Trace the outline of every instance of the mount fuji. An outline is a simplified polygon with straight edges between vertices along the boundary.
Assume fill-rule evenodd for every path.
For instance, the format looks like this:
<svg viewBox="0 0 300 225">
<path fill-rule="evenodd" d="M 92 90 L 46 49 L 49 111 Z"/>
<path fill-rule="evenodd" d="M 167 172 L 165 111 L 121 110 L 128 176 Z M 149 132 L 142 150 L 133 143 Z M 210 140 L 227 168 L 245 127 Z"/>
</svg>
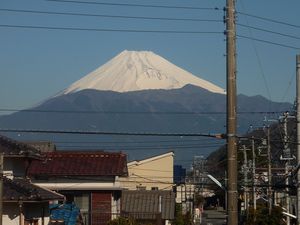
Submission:
<svg viewBox="0 0 300 225">
<path fill-rule="evenodd" d="M 194 85 L 215 93 L 225 94 L 225 90 L 184 70 L 150 51 L 129 51 L 125 50 L 102 66 L 90 73 L 71 85 L 63 91 L 63 94 L 67 94 L 77 92 L 81 90 L 90 89 L 102 91 L 107 90 L 118 92 L 124 92 L 157 89 L 161 89 L 168 90 L 181 88 L 188 84 Z"/>
<path fill-rule="evenodd" d="M 184 70 L 169 62 L 165 59 L 151 52 L 124 51 L 105 64 L 68 87 L 56 95 L 49 98 L 37 106 L 33 108 L 0 117 L 1 128 L 16 129 L 69 130 L 121 132 L 182 133 L 224 133 L 226 129 L 226 93 L 223 89 Z M 175 150 L 176 160 L 191 160 L 193 155 L 206 155 L 218 148 L 217 144 L 197 137 L 160 137 L 104 135 L 82 135 L 21 133 L 4 133 L 19 140 L 49 140 L 54 142 L 59 149 L 97 149 L 117 151 L 121 150 L 129 154 L 129 159 L 138 159 L 170 150 Z M 281 103 L 273 102 L 261 96 L 252 96 L 238 95 L 238 111 L 251 112 L 238 114 L 238 129 L 240 133 L 247 131 L 250 125 L 262 125 L 263 115 L 254 112 L 269 111 L 287 111 L 293 106 L 289 103 Z"/>
</svg>

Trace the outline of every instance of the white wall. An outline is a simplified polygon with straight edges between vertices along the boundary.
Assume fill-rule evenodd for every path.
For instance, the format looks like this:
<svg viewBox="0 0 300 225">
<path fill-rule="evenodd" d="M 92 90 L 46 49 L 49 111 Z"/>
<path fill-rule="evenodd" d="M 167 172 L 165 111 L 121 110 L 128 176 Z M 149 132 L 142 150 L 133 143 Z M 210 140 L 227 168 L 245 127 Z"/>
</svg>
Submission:
<svg viewBox="0 0 300 225">
<path fill-rule="evenodd" d="M 39 218 L 38 223 L 40 225 L 42 225 L 42 221 L 43 207 L 44 209 L 44 224 L 48 224 L 49 220 L 49 204 L 47 203 L 27 203 L 29 204 L 24 204 L 24 216 L 28 218 L 32 217 L 35 218 Z M 19 225 L 19 215 L 20 217 L 19 207 L 18 203 L 4 203 L 3 206 L 3 215 L 2 219 L 3 221 L 3 225 Z"/>
</svg>

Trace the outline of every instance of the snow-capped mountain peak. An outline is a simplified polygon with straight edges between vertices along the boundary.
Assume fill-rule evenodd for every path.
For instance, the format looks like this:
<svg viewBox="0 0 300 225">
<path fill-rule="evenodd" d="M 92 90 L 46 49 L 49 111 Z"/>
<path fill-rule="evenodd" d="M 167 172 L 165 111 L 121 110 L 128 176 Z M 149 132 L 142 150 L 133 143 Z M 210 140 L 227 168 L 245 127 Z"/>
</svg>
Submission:
<svg viewBox="0 0 300 225">
<path fill-rule="evenodd" d="M 225 90 L 186 71 L 171 63 L 165 59 L 149 51 L 129 51 L 125 50 L 115 57 L 89 74 L 77 81 L 64 90 L 62 94 L 66 94 L 86 89 L 105 90 L 109 90 L 119 92 L 125 92 L 152 89 L 174 89 L 181 88 L 187 84 L 191 84 L 206 89 L 211 92 L 225 94 Z"/>
</svg>

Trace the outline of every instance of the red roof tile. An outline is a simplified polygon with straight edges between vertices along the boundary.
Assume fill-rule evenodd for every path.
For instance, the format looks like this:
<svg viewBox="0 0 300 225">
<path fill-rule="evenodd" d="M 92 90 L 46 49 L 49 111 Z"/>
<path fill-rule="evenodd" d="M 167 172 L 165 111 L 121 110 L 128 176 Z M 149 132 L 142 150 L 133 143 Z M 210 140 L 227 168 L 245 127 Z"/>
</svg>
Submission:
<svg viewBox="0 0 300 225">
<path fill-rule="evenodd" d="M 45 154 L 45 161 L 33 161 L 29 169 L 28 175 L 32 177 L 36 177 L 40 176 L 44 177 L 63 176 L 121 176 L 127 174 L 127 162 L 126 155 L 122 153 L 115 153 L 99 151 L 92 152 L 88 151 L 59 151 L 55 152 L 49 152 Z"/>
</svg>

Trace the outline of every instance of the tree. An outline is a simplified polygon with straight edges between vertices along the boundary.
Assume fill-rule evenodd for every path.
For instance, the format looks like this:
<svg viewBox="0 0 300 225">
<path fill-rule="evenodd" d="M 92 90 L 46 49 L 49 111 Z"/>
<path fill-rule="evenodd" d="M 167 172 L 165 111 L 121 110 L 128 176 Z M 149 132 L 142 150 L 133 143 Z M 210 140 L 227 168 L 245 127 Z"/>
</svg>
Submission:
<svg viewBox="0 0 300 225">
<path fill-rule="evenodd" d="M 282 225 L 284 224 L 282 210 L 280 207 L 274 206 L 273 205 L 272 211 L 270 216 L 268 213 L 268 207 L 264 205 L 258 205 L 255 214 L 253 208 L 250 208 L 249 213 L 248 220 L 246 221 L 246 225 Z"/>
</svg>

